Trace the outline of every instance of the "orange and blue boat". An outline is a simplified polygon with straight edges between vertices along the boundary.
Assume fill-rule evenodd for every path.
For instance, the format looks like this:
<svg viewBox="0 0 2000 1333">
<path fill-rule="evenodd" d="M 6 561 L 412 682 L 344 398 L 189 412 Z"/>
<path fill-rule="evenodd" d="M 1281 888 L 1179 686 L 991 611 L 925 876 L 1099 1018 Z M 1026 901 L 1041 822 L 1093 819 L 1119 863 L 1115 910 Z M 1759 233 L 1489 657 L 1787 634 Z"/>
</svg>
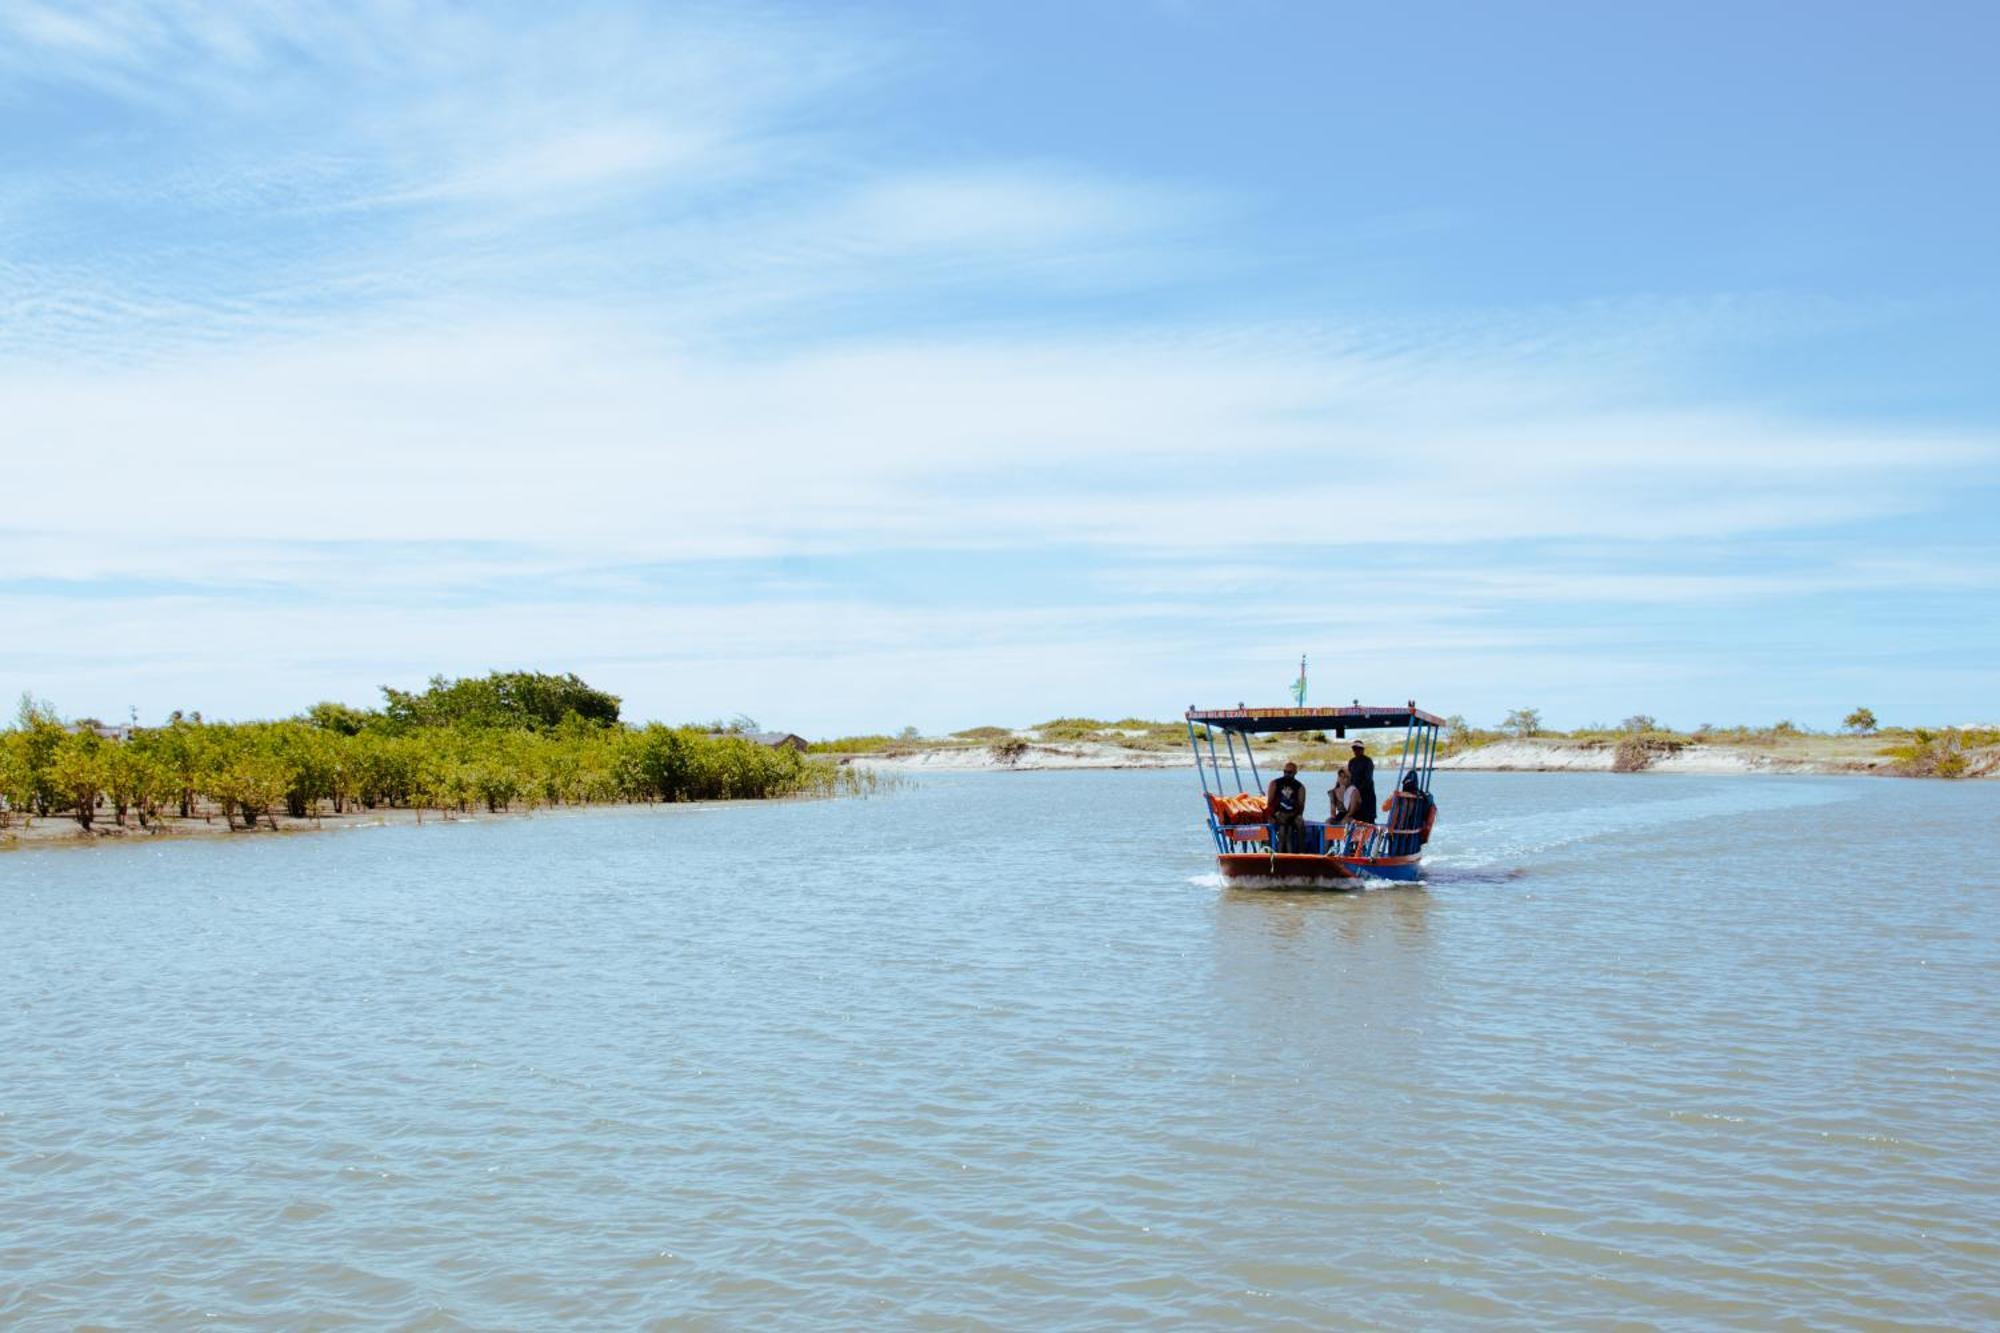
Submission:
<svg viewBox="0 0 2000 1333">
<path fill-rule="evenodd" d="M 1414 881 L 1422 878 L 1422 855 L 1438 816 L 1431 789 L 1443 719 L 1419 709 L 1412 702 L 1400 707 L 1300 707 L 1189 709 L 1185 715 L 1220 873 L 1231 880 L 1305 881 L 1332 884 L 1371 879 Z M 1345 740 L 1354 732 L 1401 733 L 1397 767 L 1377 808 L 1350 822 L 1304 821 L 1294 850 L 1278 851 L 1266 804 L 1266 783 L 1252 742 L 1259 736 L 1309 733 Z M 1377 769 L 1378 779 L 1386 775 L 1386 762 Z"/>
</svg>

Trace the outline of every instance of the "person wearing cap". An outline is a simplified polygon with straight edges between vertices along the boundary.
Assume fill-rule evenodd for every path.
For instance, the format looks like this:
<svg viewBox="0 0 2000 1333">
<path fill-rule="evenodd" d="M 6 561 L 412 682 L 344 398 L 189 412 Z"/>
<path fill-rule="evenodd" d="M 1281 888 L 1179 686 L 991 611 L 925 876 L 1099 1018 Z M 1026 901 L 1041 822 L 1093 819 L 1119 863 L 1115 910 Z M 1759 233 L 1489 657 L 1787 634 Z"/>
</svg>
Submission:
<svg viewBox="0 0 2000 1333">
<path fill-rule="evenodd" d="M 1346 766 L 1358 795 L 1356 802 L 1356 815 L 1361 822 L 1375 823 L 1379 807 L 1373 778 L 1374 766 L 1372 759 L 1367 756 L 1364 742 L 1357 740 L 1352 743 L 1353 756 Z"/>
<path fill-rule="evenodd" d="M 1302 827 L 1307 791 L 1297 777 L 1298 765 L 1288 760 L 1281 776 L 1272 780 L 1266 792 L 1268 818 L 1272 827 L 1272 852 L 1277 853 L 1290 853 L 1299 851 L 1302 843 Z"/>
</svg>

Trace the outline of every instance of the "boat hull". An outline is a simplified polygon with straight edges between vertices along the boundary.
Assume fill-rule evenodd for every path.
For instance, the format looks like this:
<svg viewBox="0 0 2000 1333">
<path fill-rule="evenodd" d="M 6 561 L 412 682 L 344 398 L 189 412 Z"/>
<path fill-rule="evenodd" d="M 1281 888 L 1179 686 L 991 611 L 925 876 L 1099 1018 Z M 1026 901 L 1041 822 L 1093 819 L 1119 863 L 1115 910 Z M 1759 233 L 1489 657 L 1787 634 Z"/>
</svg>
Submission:
<svg viewBox="0 0 2000 1333">
<path fill-rule="evenodd" d="M 1286 853 L 1276 854 L 1261 852 L 1222 853 L 1217 857 L 1218 869 L 1225 878 L 1235 881 L 1307 881 L 1352 886 L 1355 881 L 1374 879 L 1413 881 L 1421 878 L 1421 855 L 1383 858 L 1346 858 L 1323 855 Z"/>
</svg>

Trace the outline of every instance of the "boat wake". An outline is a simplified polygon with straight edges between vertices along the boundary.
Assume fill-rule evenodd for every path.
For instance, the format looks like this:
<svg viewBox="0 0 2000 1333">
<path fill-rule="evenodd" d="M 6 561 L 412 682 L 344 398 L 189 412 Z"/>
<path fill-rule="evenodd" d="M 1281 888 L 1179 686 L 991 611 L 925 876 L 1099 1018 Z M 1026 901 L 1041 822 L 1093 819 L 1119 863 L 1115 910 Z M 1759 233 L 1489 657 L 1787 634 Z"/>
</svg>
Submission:
<svg viewBox="0 0 2000 1333">
<path fill-rule="evenodd" d="M 1828 785 L 1773 782 L 1745 792 L 1743 783 L 1732 783 L 1730 790 L 1666 800 L 1641 801 L 1443 824 L 1424 860 L 1425 878 L 1432 882 L 1480 882 L 1526 874 L 1523 864 L 1593 842 L 1714 819 L 1737 819 L 1747 814 L 1833 804 L 1860 799 L 1857 794 Z"/>
<path fill-rule="evenodd" d="M 1192 886 L 1205 889 L 1225 889 L 1254 892 L 1277 891 L 1306 891 L 1320 893 L 1352 893 L 1372 891 L 1380 889 L 1421 887 L 1423 881 L 1398 880 L 1375 878 L 1364 874 L 1344 879 L 1284 877 L 1229 878 L 1217 873 L 1190 876 L 1187 882 Z"/>
<path fill-rule="evenodd" d="M 1528 878 L 1531 872 L 1525 866 L 1479 865 L 1433 865 L 1426 863 L 1422 882 L 1434 886 L 1470 886 L 1508 884 Z"/>
</svg>

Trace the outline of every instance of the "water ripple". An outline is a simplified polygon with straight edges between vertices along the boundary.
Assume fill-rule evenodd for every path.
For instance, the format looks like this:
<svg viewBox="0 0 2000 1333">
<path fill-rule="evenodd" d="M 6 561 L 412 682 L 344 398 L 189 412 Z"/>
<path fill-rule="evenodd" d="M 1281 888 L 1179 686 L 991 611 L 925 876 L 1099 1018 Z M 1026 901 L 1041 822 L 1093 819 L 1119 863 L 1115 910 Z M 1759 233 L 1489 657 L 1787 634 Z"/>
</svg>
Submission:
<svg viewBox="0 0 2000 1333">
<path fill-rule="evenodd" d="M 885 801 L 654 812 L 0 857 L 0 1324 L 500 1327 L 1136 1324 L 1650 1326 L 2000 1323 L 1997 962 L 2000 785 L 1658 776 L 1449 774 L 1425 884 L 1343 893 L 1244 890 L 1214 880 L 1184 773 L 937 775 Z M 1879 854 L 1884 826 L 1911 854 Z"/>
</svg>

